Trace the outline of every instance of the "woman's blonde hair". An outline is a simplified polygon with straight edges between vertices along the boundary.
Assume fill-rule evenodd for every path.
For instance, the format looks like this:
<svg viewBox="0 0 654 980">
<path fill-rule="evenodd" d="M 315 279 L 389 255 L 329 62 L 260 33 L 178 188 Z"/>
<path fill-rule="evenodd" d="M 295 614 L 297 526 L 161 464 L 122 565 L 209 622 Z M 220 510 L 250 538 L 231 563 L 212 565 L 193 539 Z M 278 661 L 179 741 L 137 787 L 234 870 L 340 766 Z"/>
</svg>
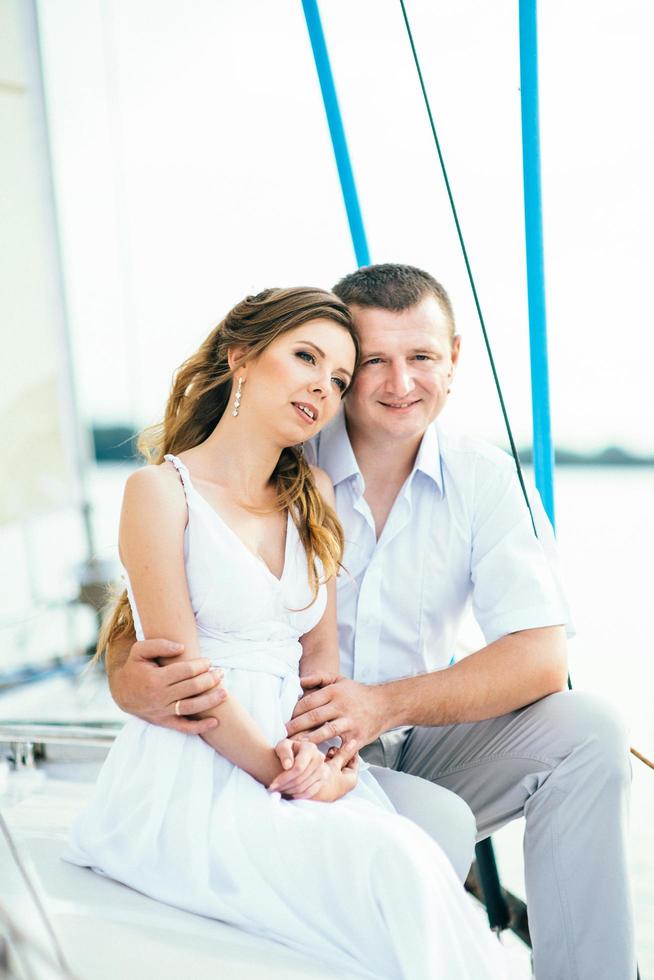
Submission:
<svg viewBox="0 0 654 980">
<path fill-rule="evenodd" d="M 208 336 L 196 353 L 186 360 L 176 372 L 162 422 L 143 431 L 138 441 L 138 449 L 148 463 L 159 465 L 167 454 L 177 455 L 205 441 L 218 423 L 229 403 L 234 370 L 259 355 L 282 334 L 318 318 L 330 320 L 348 331 L 353 341 L 358 362 L 359 346 L 348 307 L 332 293 L 314 288 L 266 289 L 239 302 Z M 320 582 L 316 562 L 321 561 L 325 580 L 336 575 L 341 564 L 344 542 L 342 529 L 333 509 L 325 504 L 316 487 L 310 467 L 297 446 L 283 449 L 272 476 L 276 490 L 275 510 L 290 511 L 306 553 L 313 602 L 316 598 Z M 105 618 L 98 640 L 95 658 L 100 657 L 109 643 L 134 634 L 134 623 L 127 593 L 123 591 Z M 233 371 L 229 366 L 228 352 L 235 348 L 246 350 Z"/>
</svg>

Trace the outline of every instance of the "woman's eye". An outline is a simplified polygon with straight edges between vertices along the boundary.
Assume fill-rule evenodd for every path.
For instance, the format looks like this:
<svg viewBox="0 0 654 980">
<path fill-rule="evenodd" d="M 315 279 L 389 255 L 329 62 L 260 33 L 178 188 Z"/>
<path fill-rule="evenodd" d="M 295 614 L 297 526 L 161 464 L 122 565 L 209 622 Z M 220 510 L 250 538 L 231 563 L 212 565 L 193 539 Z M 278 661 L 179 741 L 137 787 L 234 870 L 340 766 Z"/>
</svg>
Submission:
<svg viewBox="0 0 654 980">
<path fill-rule="evenodd" d="M 296 356 L 305 360 L 310 363 L 315 364 L 316 360 L 314 355 L 307 351 L 300 351 L 296 353 Z"/>
<path fill-rule="evenodd" d="M 333 377 L 332 380 L 336 385 L 339 389 L 342 395 L 346 391 L 347 387 L 346 382 L 342 379 L 337 377 Z"/>
</svg>

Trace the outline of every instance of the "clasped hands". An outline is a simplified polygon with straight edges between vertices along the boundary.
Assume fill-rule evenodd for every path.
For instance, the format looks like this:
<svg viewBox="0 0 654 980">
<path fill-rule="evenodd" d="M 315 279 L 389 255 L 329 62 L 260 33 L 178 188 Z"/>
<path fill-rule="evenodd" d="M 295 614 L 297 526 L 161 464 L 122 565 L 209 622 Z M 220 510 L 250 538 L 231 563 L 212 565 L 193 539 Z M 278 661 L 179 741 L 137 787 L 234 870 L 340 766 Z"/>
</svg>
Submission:
<svg viewBox="0 0 654 980">
<path fill-rule="evenodd" d="M 329 800 L 339 798 L 356 785 L 359 748 L 375 739 L 384 729 L 385 709 L 380 688 L 363 685 L 335 674 L 323 672 L 305 675 L 300 681 L 306 694 L 298 701 L 287 729 L 288 738 L 281 741 L 275 750 L 285 770 L 272 781 L 269 788 L 294 798 Z M 167 663 L 178 656 L 182 647 L 165 640 L 146 640 L 134 644 L 122 670 L 117 671 L 112 683 L 112 693 L 123 709 L 150 722 L 188 734 L 206 735 L 219 724 L 214 717 L 197 717 L 200 713 L 216 707 L 226 699 L 228 693 L 222 686 L 222 670 L 210 671 L 210 662 L 203 658 Z M 324 755 L 317 749 L 318 743 L 340 736 L 341 747 Z"/>
<path fill-rule="evenodd" d="M 274 749 L 283 766 L 283 770 L 268 786 L 269 791 L 281 793 L 286 799 L 309 799 L 322 802 L 331 802 L 343 796 L 356 786 L 358 770 L 358 757 L 356 753 L 356 743 L 352 741 L 342 744 L 340 748 L 333 747 L 324 755 L 317 746 L 306 740 L 282 739 Z"/>
<path fill-rule="evenodd" d="M 337 774 L 353 776 L 356 783 L 356 762 L 359 749 L 377 737 L 383 729 L 383 711 L 378 689 L 366 686 L 334 674 L 314 673 L 301 678 L 304 695 L 298 702 L 287 728 L 288 738 L 279 743 L 276 749 L 278 756 L 287 770 L 276 777 L 269 788 L 295 798 L 334 799 L 343 794 L 333 797 L 321 795 L 330 792 L 330 785 L 337 787 L 344 780 Z M 331 748 L 324 758 L 317 748 L 318 743 L 340 736 L 341 746 L 338 750 Z M 321 777 L 327 783 L 325 788 L 318 781 Z"/>
</svg>

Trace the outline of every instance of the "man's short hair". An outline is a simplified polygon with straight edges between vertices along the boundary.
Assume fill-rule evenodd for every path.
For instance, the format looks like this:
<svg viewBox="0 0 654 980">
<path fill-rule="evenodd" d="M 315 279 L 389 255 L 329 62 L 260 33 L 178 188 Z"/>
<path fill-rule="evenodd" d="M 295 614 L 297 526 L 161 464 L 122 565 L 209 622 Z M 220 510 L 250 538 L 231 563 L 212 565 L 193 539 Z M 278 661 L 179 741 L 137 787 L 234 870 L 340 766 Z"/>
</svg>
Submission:
<svg viewBox="0 0 654 980">
<path fill-rule="evenodd" d="M 332 292 L 347 304 L 378 308 L 396 312 L 403 311 L 415 305 L 429 295 L 434 295 L 440 304 L 449 321 L 451 337 L 455 335 L 455 320 L 451 301 L 445 289 L 435 278 L 425 271 L 413 266 L 393 263 L 386 263 L 363 267 L 345 276 L 333 287 Z"/>
</svg>

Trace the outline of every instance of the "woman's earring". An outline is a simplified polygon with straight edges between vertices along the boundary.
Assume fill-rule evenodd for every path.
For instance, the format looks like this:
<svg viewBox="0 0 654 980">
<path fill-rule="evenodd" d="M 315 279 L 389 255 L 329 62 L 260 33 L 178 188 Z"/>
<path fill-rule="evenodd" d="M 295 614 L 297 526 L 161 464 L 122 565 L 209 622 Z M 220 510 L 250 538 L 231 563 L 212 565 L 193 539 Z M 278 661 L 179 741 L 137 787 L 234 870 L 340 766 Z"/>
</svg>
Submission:
<svg viewBox="0 0 654 980">
<path fill-rule="evenodd" d="M 232 414 L 233 417 L 237 417 L 239 414 L 239 410 L 241 401 L 242 393 L 243 379 L 241 376 L 238 381 L 237 390 L 236 392 Z"/>
</svg>

